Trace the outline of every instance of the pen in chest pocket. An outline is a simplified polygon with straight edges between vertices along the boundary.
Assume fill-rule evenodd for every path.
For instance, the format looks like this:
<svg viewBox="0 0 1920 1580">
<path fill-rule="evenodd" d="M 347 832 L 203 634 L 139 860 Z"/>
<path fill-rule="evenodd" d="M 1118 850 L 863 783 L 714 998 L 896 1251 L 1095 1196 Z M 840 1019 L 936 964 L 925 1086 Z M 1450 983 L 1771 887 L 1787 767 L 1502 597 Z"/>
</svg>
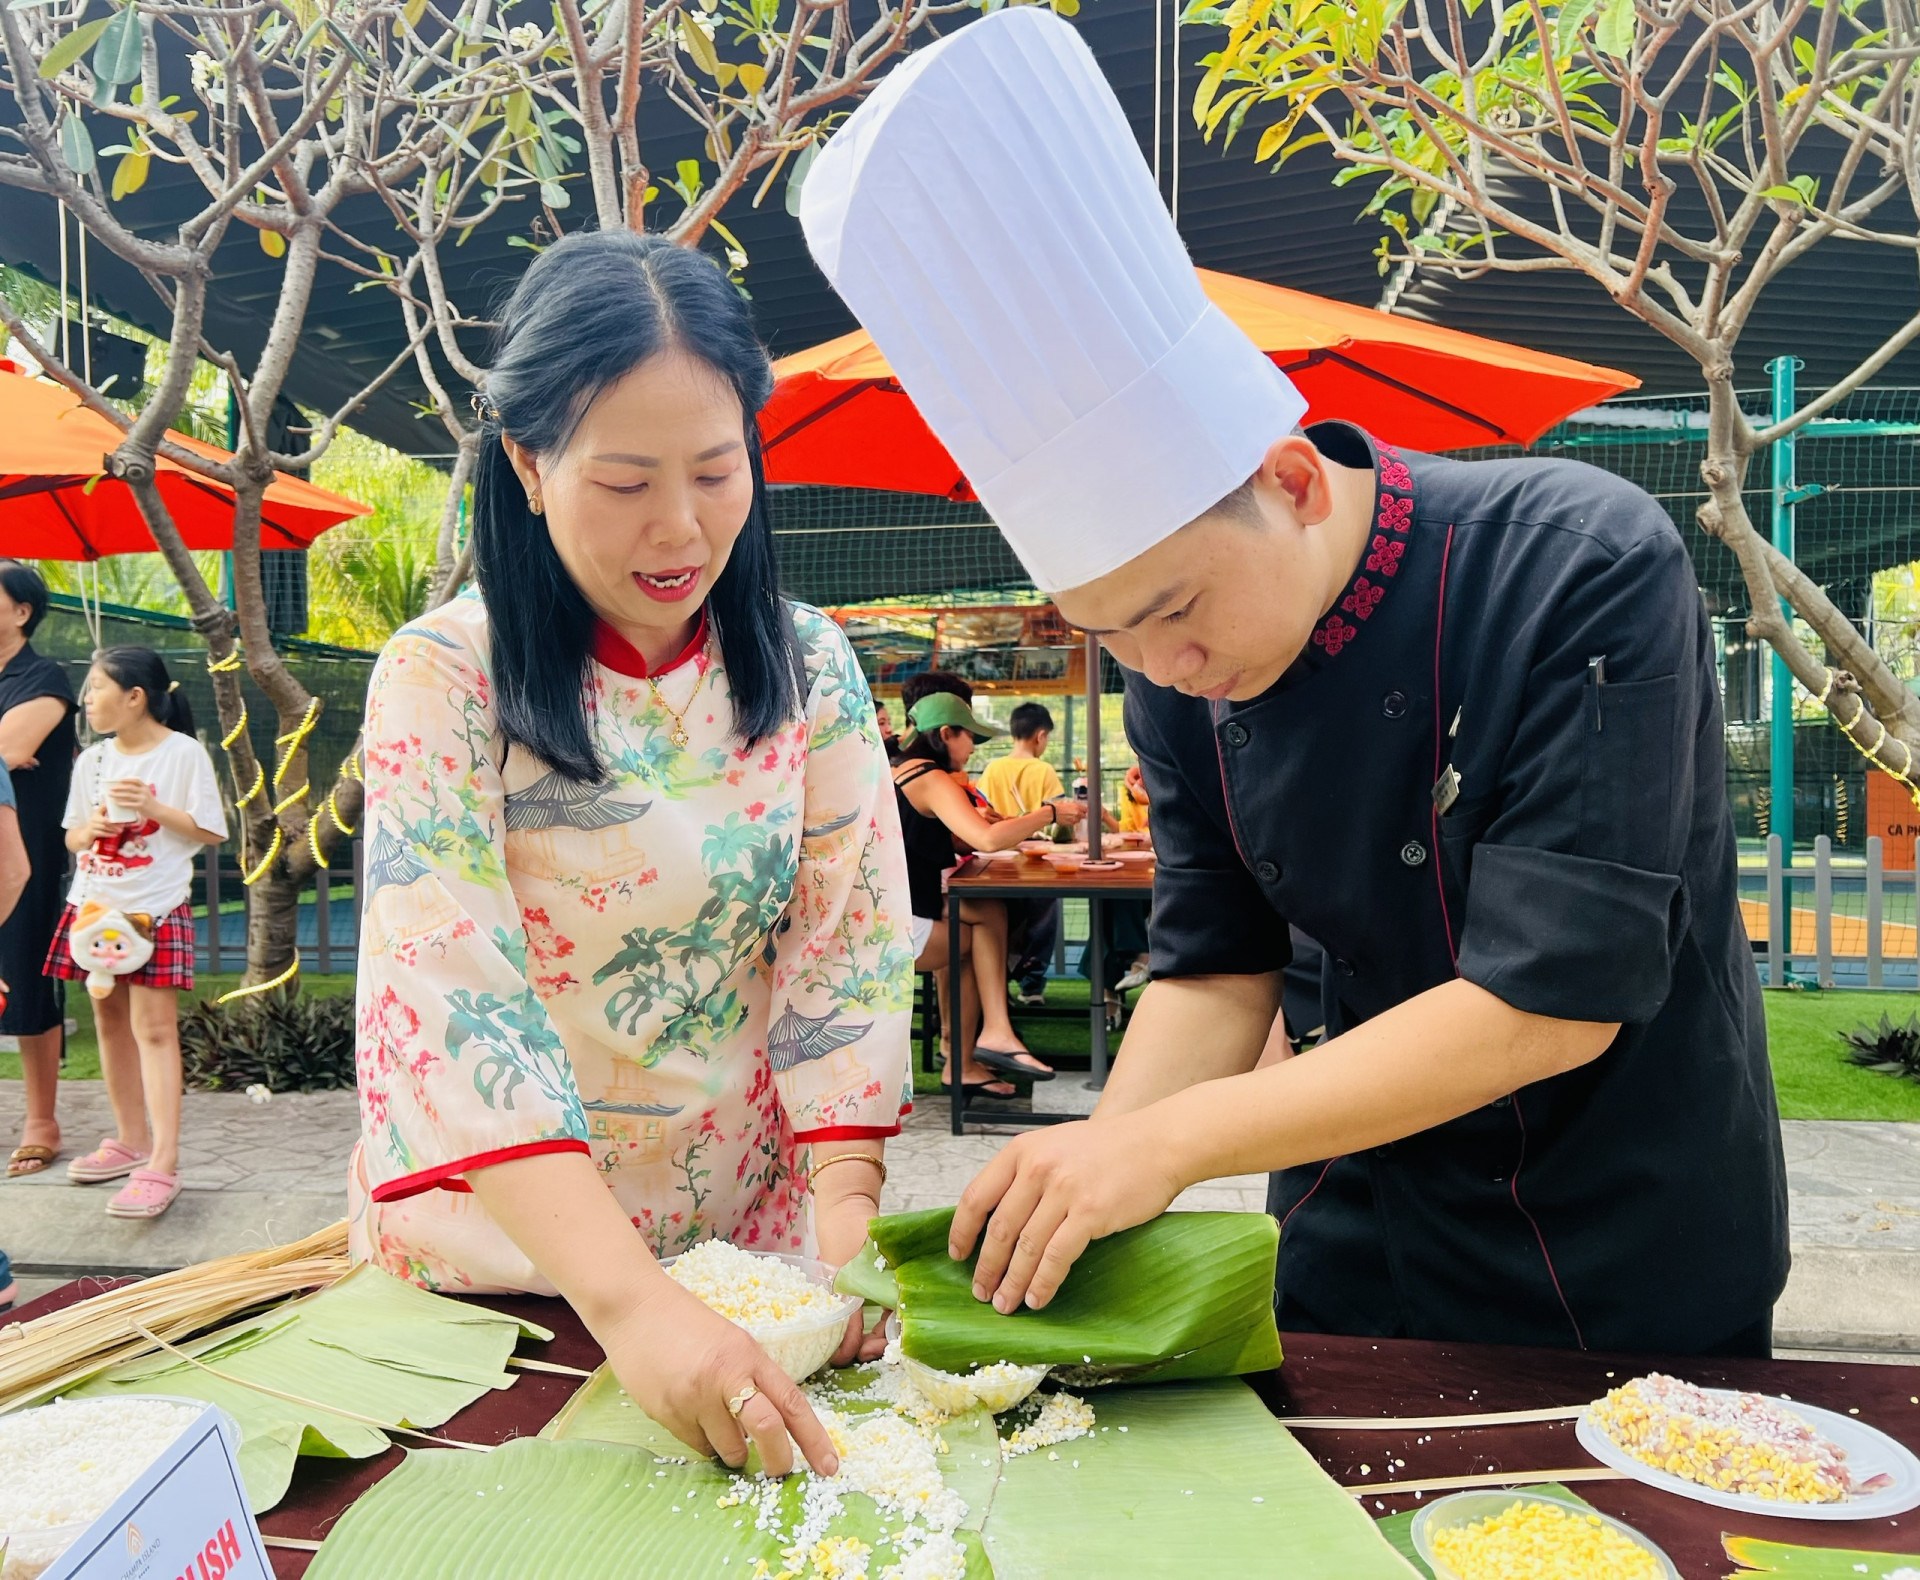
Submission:
<svg viewBox="0 0 1920 1580">
<path fill-rule="evenodd" d="M 1602 654 L 1591 657 L 1588 662 L 1588 687 L 1591 695 L 1593 727 L 1596 733 L 1604 730 L 1604 718 L 1602 706 L 1602 691 L 1606 683 L 1606 655 Z"/>
</svg>

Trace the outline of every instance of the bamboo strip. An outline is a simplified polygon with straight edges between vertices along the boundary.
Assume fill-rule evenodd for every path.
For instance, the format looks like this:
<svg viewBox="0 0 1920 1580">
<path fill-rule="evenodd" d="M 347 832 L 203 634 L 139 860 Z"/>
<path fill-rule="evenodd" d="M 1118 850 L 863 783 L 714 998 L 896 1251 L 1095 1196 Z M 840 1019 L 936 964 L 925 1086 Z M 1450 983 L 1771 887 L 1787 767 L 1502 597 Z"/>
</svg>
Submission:
<svg viewBox="0 0 1920 1580">
<path fill-rule="evenodd" d="M 263 1543 L 269 1547 L 313 1553 L 317 1553 L 322 1545 L 319 1541 L 277 1536 L 262 1532 L 261 1537 Z"/>
<path fill-rule="evenodd" d="M 1589 1407 L 1583 1405 L 1532 1410 L 1414 1418 L 1288 1417 L 1277 1418 L 1290 1429 L 1385 1431 L 1471 1428 L 1578 1419 Z"/>
<path fill-rule="evenodd" d="M 1462 1476 L 1351 1484 L 1342 1488 L 1357 1499 L 1377 1494 L 1397 1495 L 1480 1487 L 1519 1486 L 1550 1482 L 1562 1483 L 1630 1479 L 1624 1472 L 1608 1468 L 1585 1467 L 1531 1472 L 1495 1472 Z"/>
<path fill-rule="evenodd" d="M 520 1369 L 583 1379 L 593 1378 L 594 1373 L 584 1369 L 536 1359 L 511 1356 L 505 1361 L 508 1366 Z"/>
<path fill-rule="evenodd" d="M 156 1345 L 138 1335 L 140 1324 L 167 1341 L 184 1339 L 225 1322 L 240 1313 L 303 1291 L 328 1286 L 349 1271 L 344 1221 L 295 1243 L 218 1259 L 114 1289 L 30 1322 L 0 1325 L 0 1415 L 73 1386 L 111 1366 L 151 1352 Z"/>
<path fill-rule="evenodd" d="M 388 1434 L 400 1434 L 419 1438 L 442 1447 L 455 1448 L 484 1453 L 491 1452 L 493 1446 L 451 1439 L 358 1413 L 341 1406 L 321 1403 L 219 1370 L 136 1324 L 138 1332 L 156 1347 L 227 1383 L 308 1409 L 370 1426 Z"/>
</svg>

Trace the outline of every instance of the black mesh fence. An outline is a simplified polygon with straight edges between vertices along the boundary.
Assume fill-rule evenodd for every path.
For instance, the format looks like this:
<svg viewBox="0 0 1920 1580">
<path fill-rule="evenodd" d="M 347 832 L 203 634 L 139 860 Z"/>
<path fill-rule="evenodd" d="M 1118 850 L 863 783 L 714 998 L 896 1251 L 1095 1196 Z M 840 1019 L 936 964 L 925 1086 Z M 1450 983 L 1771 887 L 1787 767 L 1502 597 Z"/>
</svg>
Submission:
<svg viewBox="0 0 1920 1580">
<path fill-rule="evenodd" d="M 1020 682 L 1029 676 L 1053 694 L 1068 662 L 1064 652 L 1031 646 L 1035 621 L 1010 615 L 1044 602 L 981 508 L 936 497 L 805 487 L 774 489 L 774 524 L 784 577 L 793 596 L 828 607 L 859 610 L 848 624 L 870 678 L 885 691 L 920 668 L 952 668 L 996 693 L 991 709 L 1001 715 L 1023 696 Z M 1894 671 L 1920 690 L 1920 590 L 1913 567 L 1920 554 L 1920 388 L 1862 390 L 1838 405 L 1797 440 L 1796 559 L 1869 634 Z M 1728 729 L 1729 791 L 1742 837 L 1762 837 L 1769 825 L 1768 654 L 1744 636 L 1747 596 L 1731 553 L 1698 527 L 1706 399 L 1701 395 L 1619 400 L 1554 429 L 1527 452 L 1505 447 L 1463 453 L 1463 458 L 1532 454 L 1579 460 L 1630 479 L 1663 503 L 1688 542 L 1722 655 Z M 1865 764 L 1805 695 L 1797 698 L 1795 834 L 1802 843 L 1824 832 L 1842 847 L 1860 848 L 1865 836 Z M 1745 481 L 1747 507 L 1763 533 L 1771 523 L 1770 460 L 1763 452 Z M 1741 396 L 1749 415 L 1765 420 L 1771 396 L 1758 390 Z M 1103 690 L 1119 691 L 1119 672 L 1110 662 L 1103 666 Z M 982 606 L 1000 611 L 1000 633 L 991 634 Z M 1112 731 L 1109 750 L 1124 763 L 1126 750 Z"/>
<path fill-rule="evenodd" d="M 182 617 L 107 604 L 100 606 L 98 643 L 77 599 L 55 593 L 49 613 L 34 637 L 35 648 L 63 665 L 79 697 L 96 646 L 139 645 L 158 651 L 192 705 L 198 733 L 214 758 L 232 822 L 233 777 L 219 745 L 222 736 L 202 639 Z M 367 685 L 375 655 L 292 639 L 282 639 L 277 646 L 290 671 L 323 706 L 308 742 L 310 781 L 321 795 L 330 787 L 359 734 Z M 244 674 L 241 686 L 249 709 L 248 732 L 257 756 L 270 775 L 277 760 L 277 716 L 263 695 Z M 235 860 L 233 844 L 225 847 L 230 861 Z M 83 742 L 90 739 L 81 718 Z"/>
</svg>

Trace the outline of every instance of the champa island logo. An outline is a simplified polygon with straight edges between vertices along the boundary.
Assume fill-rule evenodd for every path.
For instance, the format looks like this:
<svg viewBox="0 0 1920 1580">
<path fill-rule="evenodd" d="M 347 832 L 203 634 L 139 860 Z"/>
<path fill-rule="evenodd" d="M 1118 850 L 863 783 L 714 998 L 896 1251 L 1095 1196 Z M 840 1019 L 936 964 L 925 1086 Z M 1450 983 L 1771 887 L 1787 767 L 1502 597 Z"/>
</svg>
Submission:
<svg viewBox="0 0 1920 1580">
<path fill-rule="evenodd" d="M 137 1526 L 130 1522 L 126 1527 L 125 1536 L 126 1549 L 129 1557 L 138 1557 L 145 1546 L 145 1538 Z"/>
</svg>

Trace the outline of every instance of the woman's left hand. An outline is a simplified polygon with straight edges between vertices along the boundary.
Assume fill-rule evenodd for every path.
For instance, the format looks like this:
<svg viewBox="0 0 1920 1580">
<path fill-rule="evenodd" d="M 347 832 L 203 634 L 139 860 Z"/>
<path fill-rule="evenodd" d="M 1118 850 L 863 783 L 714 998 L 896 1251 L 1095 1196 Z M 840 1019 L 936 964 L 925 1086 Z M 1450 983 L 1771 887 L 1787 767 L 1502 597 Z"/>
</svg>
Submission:
<svg viewBox="0 0 1920 1580">
<path fill-rule="evenodd" d="M 820 1259 L 837 1269 L 850 1260 L 866 1242 L 870 1220 L 879 1214 L 875 1193 L 841 1187 L 829 1198 L 815 1197 L 815 1230 Z M 846 1332 L 831 1361 L 836 1367 L 879 1358 L 886 1346 L 884 1312 L 869 1331 L 863 1325 L 864 1307 L 851 1312 Z M 850 1165 L 832 1172 L 840 1174 L 878 1173 Z"/>
</svg>

